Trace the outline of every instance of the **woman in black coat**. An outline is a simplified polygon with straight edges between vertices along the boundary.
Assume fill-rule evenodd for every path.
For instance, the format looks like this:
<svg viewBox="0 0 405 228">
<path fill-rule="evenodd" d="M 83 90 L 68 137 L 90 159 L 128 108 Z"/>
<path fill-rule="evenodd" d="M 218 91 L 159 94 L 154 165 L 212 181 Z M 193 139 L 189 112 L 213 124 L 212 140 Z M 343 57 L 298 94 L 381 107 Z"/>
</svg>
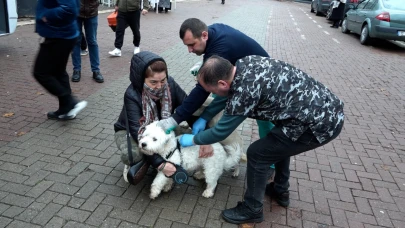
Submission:
<svg viewBox="0 0 405 228">
<path fill-rule="evenodd" d="M 343 20 L 345 11 L 346 0 L 337 0 L 332 3 L 333 4 L 335 4 L 331 7 L 333 7 L 331 15 L 329 18 L 329 19 L 333 21 L 333 23 L 330 27 L 334 28 L 338 28 L 341 20 Z"/>
<path fill-rule="evenodd" d="M 124 180 L 128 182 L 127 177 L 129 166 L 127 141 L 126 136 L 126 125 L 127 119 L 131 136 L 133 164 L 139 162 L 143 157 L 138 148 L 139 135 L 144 131 L 145 126 L 154 121 L 164 119 L 170 117 L 187 96 L 185 92 L 167 73 L 167 66 L 163 58 L 151 52 L 143 51 L 133 56 L 131 61 L 130 74 L 130 79 L 131 83 L 126 90 L 124 97 L 124 105 L 117 121 L 114 125 L 115 135 L 115 140 L 118 148 L 121 152 L 121 159 L 125 166 L 123 173 Z M 148 156 L 148 160 L 154 168 L 159 168 L 161 165 L 163 173 L 167 176 L 173 175 L 176 171 L 176 167 L 172 164 L 163 165 L 164 161 L 159 155 L 155 154 L 156 155 Z"/>
</svg>

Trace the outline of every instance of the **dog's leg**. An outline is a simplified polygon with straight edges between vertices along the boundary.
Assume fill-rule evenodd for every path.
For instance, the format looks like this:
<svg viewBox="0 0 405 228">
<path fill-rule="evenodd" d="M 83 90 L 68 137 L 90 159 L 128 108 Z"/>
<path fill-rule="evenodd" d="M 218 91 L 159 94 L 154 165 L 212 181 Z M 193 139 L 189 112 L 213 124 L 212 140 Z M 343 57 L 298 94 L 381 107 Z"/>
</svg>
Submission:
<svg viewBox="0 0 405 228">
<path fill-rule="evenodd" d="M 168 179 L 166 184 L 163 188 L 163 191 L 166 192 L 170 191 L 173 187 L 174 182 L 173 179 L 169 178 Z"/>
<path fill-rule="evenodd" d="M 155 199 L 161 192 L 163 188 L 167 183 L 169 179 L 170 178 L 165 177 L 165 176 L 162 172 L 158 172 L 158 173 L 153 181 L 152 185 L 151 186 L 151 190 L 150 197 L 151 199 Z"/>
<path fill-rule="evenodd" d="M 205 179 L 207 186 L 205 190 L 202 195 L 203 197 L 208 198 L 212 197 L 214 194 L 215 189 L 217 185 L 218 180 L 222 173 L 222 168 L 220 172 L 216 172 L 216 171 L 212 172 L 212 170 L 216 170 L 214 169 L 212 168 L 208 170 L 211 170 L 211 173 L 207 173 L 205 170 Z"/>
<path fill-rule="evenodd" d="M 195 179 L 200 180 L 204 179 L 205 177 L 203 170 L 199 170 L 195 172 L 193 176 Z"/>
<path fill-rule="evenodd" d="M 240 168 L 239 164 L 238 164 L 234 166 L 234 170 L 232 176 L 233 177 L 238 177 L 240 172 Z"/>
</svg>

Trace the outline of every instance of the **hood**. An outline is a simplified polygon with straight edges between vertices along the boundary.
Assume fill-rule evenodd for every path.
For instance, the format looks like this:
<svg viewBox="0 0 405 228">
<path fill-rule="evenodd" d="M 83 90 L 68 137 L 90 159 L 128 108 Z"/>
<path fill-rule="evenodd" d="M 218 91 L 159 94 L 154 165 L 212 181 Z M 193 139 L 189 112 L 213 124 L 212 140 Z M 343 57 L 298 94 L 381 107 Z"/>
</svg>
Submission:
<svg viewBox="0 0 405 228">
<path fill-rule="evenodd" d="M 137 54 L 133 55 L 131 62 L 130 73 L 130 80 L 135 90 L 136 90 L 140 93 L 142 93 L 145 76 L 145 72 L 148 66 L 154 62 L 157 61 L 161 61 L 165 62 L 163 58 L 151 52 L 146 51 L 142 51 Z M 166 73 L 168 76 L 167 72 Z"/>
</svg>

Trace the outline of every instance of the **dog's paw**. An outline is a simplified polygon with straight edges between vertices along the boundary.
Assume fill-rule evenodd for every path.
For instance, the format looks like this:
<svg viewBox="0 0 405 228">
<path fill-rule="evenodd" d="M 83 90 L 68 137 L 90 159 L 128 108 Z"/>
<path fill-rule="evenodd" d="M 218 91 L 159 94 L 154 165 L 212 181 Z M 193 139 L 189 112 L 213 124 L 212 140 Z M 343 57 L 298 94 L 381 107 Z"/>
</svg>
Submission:
<svg viewBox="0 0 405 228">
<path fill-rule="evenodd" d="M 154 200 L 155 199 L 157 198 L 160 193 L 159 191 L 154 191 L 152 188 L 150 195 L 149 194 L 150 199 Z"/>
<path fill-rule="evenodd" d="M 202 196 L 206 198 L 210 198 L 213 197 L 214 193 L 213 191 L 207 189 L 203 192 Z"/>
<path fill-rule="evenodd" d="M 173 183 L 169 183 L 165 185 L 163 189 L 163 192 L 169 192 L 173 187 Z"/>
<path fill-rule="evenodd" d="M 237 166 L 237 168 L 236 166 L 233 172 L 232 175 L 233 179 L 234 178 L 238 177 L 240 172 L 239 166 Z"/>
<path fill-rule="evenodd" d="M 196 171 L 198 172 L 194 173 L 193 177 L 198 180 L 201 180 L 205 178 L 205 176 L 203 172 L 201 171 Z"/>
</svg>

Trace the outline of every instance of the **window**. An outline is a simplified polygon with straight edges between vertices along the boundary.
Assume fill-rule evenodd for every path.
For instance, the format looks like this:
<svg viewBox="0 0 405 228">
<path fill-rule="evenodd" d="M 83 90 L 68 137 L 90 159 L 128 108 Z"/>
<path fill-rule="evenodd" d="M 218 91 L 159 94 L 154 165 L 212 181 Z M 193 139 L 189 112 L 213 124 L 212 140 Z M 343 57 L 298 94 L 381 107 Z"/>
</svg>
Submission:
<svg viewBox="0 0 405 228">
<path fill-rule="evenodd" d="M 364 8 L 365 9 L 370 10 L 374 9 L 378 2 L 378 0 L 369 0 L 369 1 Z"/>
<path fill-rule="evenodd" d="M 390 9 L 401 10 L 405 10 L 405 5 L 403 0 L 384 0 L 382 1 L 385 8 Z"/>
<path fill-rule="evenodd" d="M 365 6 L 369 1 L 370 0 L 365 0 L 363 1 L 362 1 L 358 4 L 357 8 L 359 9 L 363 9 Z"/>
</svg>

